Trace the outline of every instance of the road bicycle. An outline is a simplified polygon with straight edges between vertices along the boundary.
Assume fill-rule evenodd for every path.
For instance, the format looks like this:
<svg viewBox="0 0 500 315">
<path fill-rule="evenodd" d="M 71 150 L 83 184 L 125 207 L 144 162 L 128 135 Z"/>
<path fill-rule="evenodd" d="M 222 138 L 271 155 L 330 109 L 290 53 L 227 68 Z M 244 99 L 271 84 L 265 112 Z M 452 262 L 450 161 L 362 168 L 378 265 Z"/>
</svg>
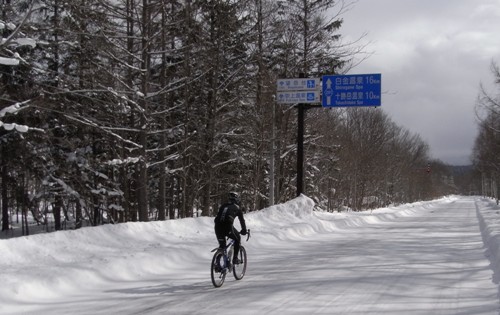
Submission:
<svg viewBox="0 0 500 315">
<path fill-rule="evenodd" d="M 246 250 L 240 242 L 240 248 L 238 256 L 240 263 L 238 264 L 232 264 L 233 253 L 235 241 L 228 237 L 227 239 L 229 242 L 225 248 L 215 248 L 210 252 L 215 252 L 211 264 L 211 279 L 214 286 L 218 287 L 222 286 L 225 280 L 227 273 L 232 271 L 235 279 L 240 281 L 244 276 L 246 271 L 247 265 L 247 255 Z M 250 237 L 250 230 L 247 230 L 247 242 Z"/>
</svg>

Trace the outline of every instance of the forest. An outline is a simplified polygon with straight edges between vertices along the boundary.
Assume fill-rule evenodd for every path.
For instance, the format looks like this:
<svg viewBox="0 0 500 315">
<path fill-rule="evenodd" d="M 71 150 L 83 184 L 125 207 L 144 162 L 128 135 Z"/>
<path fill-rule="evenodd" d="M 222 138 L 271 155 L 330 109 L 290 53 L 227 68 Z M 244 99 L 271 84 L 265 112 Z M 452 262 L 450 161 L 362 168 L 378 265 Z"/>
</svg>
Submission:
<svg viewBox="0 0 500 315">
<path fill-rule="evenodd" d="M 481 83 L 481 86 L 476 107 L 476 115 L 478 119 L 478 134 L 475 141 L 472 156 L 474 168 L 474 179 L 482 194 L 496 199 L 498 205 L 499 201 L 500 165 L 500 89 L 500 68 L 494 60 L 491 64 L 491 70 L 494 80 L 494 87 L 497 91 L 488 91 Z"/>
<path fill-rule="evenodd" d="M 354 5 L 346 1 L 314 0 L 2 0 L 0 27 L 3 37 L 0 47 L 0 168 L 2 231 L 10 229 L 14 212 L 26 226 L 22 233 L 29 234 L 27 218 L 32 217 L 42 225 L 53 219 L 55 230 L 108 223 L 161 220 L 213 215 L 229 191 L 239 191 L 246 212 L 256 210 L 296 197 L 297 173 L 297 109 L 292 105 L 276 104 L 276 79 L 351 73 L 357 64 L 369 56 L 368 48 L 357 41 L 347 43 L 342 35 L 342 15 Z M 358 210 L 434 198 L 460 191 L 451 168 L 430 157 L 428 145 L 417 135 L 393 122 L 383 110 L 383 95 L 381 108 L 311 108 L 306 111 L 304 146 L 304 193 L 315 200 L 317 207 L 325 211 Z M 478 144 L 477 161 L 484 169 L 500 163 L 479 163 L 489 154 L 496 160 L 498 155 L 482 151 Z M 500 122 L 497 111 L 484 124 Z M 490 139 L 485 130 L 481 140 L 485 147 Z"/>
</svg>

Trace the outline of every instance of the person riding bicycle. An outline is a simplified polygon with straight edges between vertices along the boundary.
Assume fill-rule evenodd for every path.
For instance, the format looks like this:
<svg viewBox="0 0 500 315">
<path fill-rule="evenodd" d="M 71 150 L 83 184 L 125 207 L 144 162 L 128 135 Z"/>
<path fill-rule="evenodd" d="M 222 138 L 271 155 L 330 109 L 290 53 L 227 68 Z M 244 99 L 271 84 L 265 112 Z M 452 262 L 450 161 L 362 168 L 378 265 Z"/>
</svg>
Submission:
<svg viewBox="0 0 500 315">
<path fill-rule="evenodd" d="M 233 264 L 239 264 L 240 262 L 238 258 L 240 247 L 241 235 L 246 235 L 247 232 L 245 220 L 243 215 L 243 211 L 240 207 L 240 198 L 237 192 L 229 192 L 229 201 L 221 205 L 214 220 L 215 225 L 214 227 L 216 236 L 219 243 L 219 248 L 224 249 L 226 246 L 226 236 L 234 240 L 235 240 L 233 258 Z M 239 233 L 233 225 L 234 221 L 236 217 L 238 217 L 242 229 Z"/>
</svg>

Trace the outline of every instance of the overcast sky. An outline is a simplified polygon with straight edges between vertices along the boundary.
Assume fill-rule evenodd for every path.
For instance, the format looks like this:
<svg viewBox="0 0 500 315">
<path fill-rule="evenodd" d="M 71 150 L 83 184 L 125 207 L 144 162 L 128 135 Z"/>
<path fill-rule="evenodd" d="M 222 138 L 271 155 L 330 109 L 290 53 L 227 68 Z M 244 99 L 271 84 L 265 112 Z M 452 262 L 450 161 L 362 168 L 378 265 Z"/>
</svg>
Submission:
<svg viewBox="0 0 500 315">
<path fill-rule="evenodd" d="M 477 132 L 477 123 L 474 112 L 475 105 L 481 83 L 492 89 L 493 77 L 490 70 L 492 60 L 500 63 L 500 0 L 359 0 L 343 17 L 344 23 L 340 31 L 346 40 L 352 40 L 365 33 L 364 43 L 370 42 L 367 49 L 374 54 L 349 73 L 382 73 L 382 107 L 395 123 L 419 135 L 429 144 L 432 158 L 439 159 L 445 163 L 459 165 L 469 164 L 473 145 Z"/>
</svg>

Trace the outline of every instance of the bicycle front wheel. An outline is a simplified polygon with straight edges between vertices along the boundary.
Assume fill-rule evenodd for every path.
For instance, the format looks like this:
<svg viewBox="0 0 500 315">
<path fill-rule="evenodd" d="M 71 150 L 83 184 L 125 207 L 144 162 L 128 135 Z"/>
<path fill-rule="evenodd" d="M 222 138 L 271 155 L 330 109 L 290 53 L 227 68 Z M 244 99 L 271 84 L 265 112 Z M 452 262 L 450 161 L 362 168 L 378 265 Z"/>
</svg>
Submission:
<svg viewBox="0 0 500 315">
<path fill-rule="evenodd" d="M 222 252 L 218 251 L 214 254 L 211 265 L 211 279 L 214 286 L 215 287 L 221 287 L 224 282 L 226 276 L 227 270 L 227 268 L 225 268 L 224 256 Z"/>
<path fill-rule="evenodd" d="M 239 261 L 240 259 L 240 264 L 234 264 L 233 267 L 233 273 L 236 280 L 241 280 L 244 276 L 246 271 L 247 263 L 247 256 L 246 249 L 242 246 L 240 246 L 240 250 L 238 255 Z"/>
</svg>

